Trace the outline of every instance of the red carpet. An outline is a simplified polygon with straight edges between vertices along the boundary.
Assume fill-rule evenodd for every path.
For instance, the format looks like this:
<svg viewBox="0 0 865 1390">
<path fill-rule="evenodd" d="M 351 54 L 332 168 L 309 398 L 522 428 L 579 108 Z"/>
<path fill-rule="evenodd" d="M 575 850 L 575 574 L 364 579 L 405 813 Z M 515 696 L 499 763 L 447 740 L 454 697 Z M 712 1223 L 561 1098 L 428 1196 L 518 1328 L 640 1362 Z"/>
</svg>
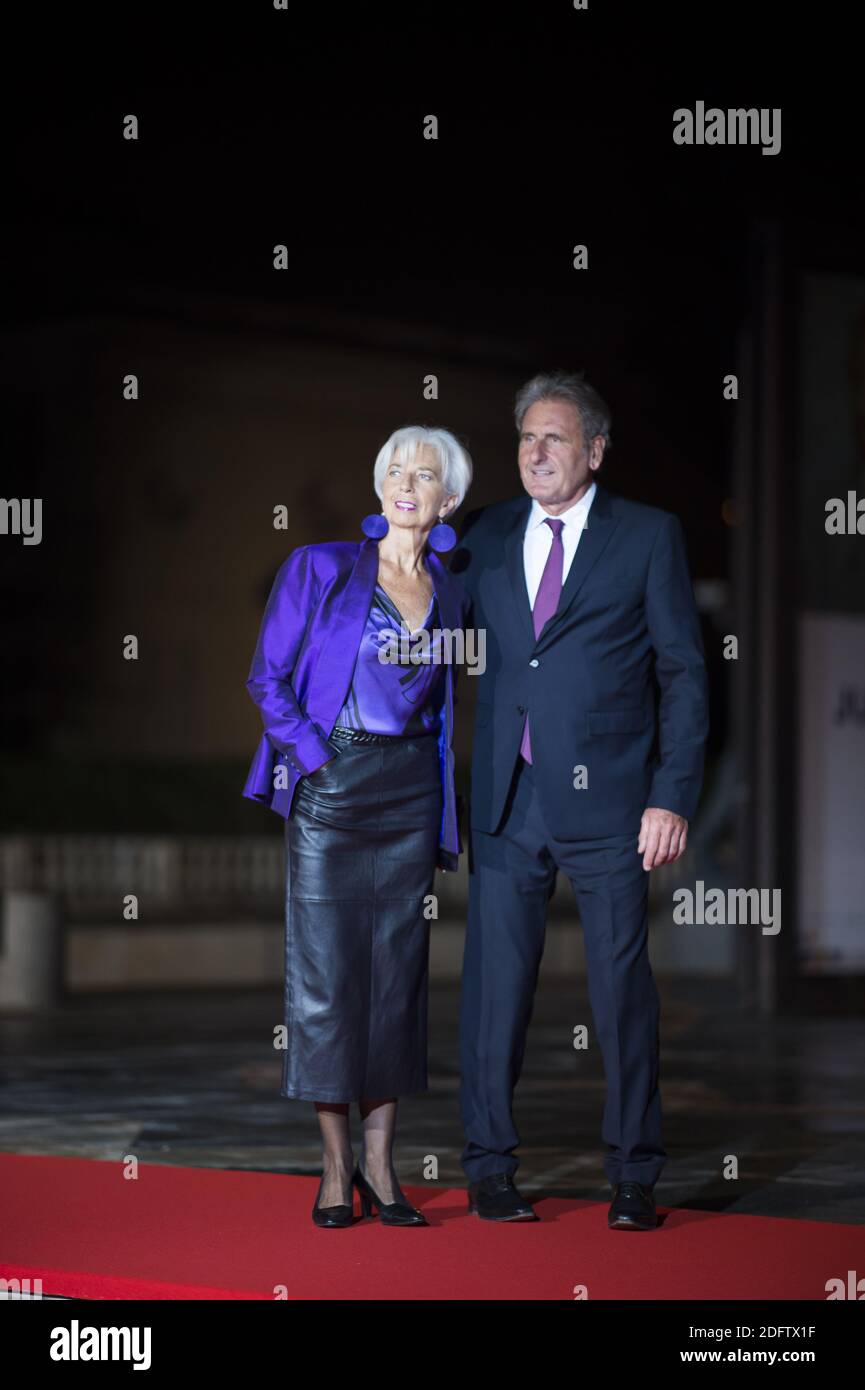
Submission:
<svg viewBox="0 0 865 1390">
<path fill-rule="evenodd" d="M 369 1219 L 348 1230 L 318 1230 L 309 1216 L 319 1182 L 316 1178 L 141 1164 L 137 1181 L 124 1180 L 121 1163 L 26 1155 L 0 1155 L 0 1277 L 41 1278 L 43 1293 L 98 1299 L 273 1299 L 275 1286 L 286 1286 L 288 1299 L 573 1299 L 575 1285 L 586 1285 L 589 1299 L 826 1299 L 825 1281 L 865 1273 L 865 1228 L 796 1220 L 669 1210 L 661 1230 L 647 1233 L 613 1232 L 606 1227 L 607 1203 L 546 1199 L 536 1204 L 540 1223 L 502 1226 L 467 1216 L 465 1190 L 407 1186 L 406 1196 L 425 1211 L 430 1228 L 393 1229 Z"/>
</svg>

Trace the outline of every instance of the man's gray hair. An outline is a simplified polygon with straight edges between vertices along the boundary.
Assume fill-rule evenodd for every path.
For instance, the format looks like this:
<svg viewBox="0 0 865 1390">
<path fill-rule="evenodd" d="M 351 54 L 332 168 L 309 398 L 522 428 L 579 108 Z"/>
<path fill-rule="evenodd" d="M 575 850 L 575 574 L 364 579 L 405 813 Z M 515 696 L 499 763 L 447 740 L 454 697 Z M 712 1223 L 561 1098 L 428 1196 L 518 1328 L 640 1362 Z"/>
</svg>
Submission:
<svg viewBox="0 0 865 1390">
<path fill-rule="evenodd" d="M 610 430 L 611 417 L 608 407 L 600 395 L 585 379 L 584 372 L 568 373 L 561 371 L 553 371 L 538 374 L 520 388 L 515 399 L 515 416 L 517 432 L 521 432 L 524 415 L 531 406 L 541 400 L 558 400 L 567 402 L 575 407 L 580 417 L 585 444 L 589 444 L 594 437 L 599 435 L 603 436 L 605 453 L 611 446 Z"/>
</svg>

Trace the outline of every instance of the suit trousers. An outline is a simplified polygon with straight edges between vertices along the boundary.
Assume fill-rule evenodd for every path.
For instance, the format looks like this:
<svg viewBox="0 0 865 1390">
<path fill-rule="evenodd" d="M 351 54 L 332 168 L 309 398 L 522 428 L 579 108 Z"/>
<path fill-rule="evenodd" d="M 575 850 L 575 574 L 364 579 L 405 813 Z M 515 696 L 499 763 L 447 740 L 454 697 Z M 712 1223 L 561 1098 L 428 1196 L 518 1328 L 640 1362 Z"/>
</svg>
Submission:
<svg viewBox="0 0 865 1390">
<path fill-rule="evenodd" d="M 570 841 L 553 834 L 544 821 L 537 794 L 535 769 L 520 757 L 500 829 L 494 835 L 472 830 L 473 858 L 460 1006 L 460 1110 L 465 1139 L 461 1162 L 470 1182 L 500 1172 L 514 1175 L 519 1163 L 514 1151 L 520 1141 L 513 1117 L 513 1094 L 520 1075 L 544 943 L 547 907 L 559 869 L 568 876 L 578 905 L 585 941 L 589 998 L 606 1077 L 606 1099 L 603 1114 L 604 1171 L 612 1184 L 631 1179 L 652 1188 L 667 1156 L 662 1146 L 659 1074 L 659 999 L 648 956 L 648 875 L 637 852 L 637 834 Z"/>
</svg>

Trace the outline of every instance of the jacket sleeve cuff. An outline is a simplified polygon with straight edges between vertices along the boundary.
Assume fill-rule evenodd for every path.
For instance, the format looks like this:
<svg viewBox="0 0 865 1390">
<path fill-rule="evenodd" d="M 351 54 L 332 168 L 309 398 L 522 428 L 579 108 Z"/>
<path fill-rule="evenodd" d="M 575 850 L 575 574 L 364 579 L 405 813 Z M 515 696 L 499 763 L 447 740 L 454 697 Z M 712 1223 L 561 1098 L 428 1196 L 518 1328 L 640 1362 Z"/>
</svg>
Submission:
<svg viewBox="0 0 865 1390">
<path fill-rule="evenodd" d="M 666 810 L 681 817 L 689 822 L 693 819 L 696 808 L 694 795 L 678 789 L 668 781 L 658 778 L 652 783 L 647 801 L 645 806 Z"/>
<path fill-rule="evenodd" d="M 295 742 L 287 747 L 289 763 L 303 775 L 310 775 L 335 755 L 332 747 L 320 734 L 311 722 L 298 736 Z"/>
</svg>

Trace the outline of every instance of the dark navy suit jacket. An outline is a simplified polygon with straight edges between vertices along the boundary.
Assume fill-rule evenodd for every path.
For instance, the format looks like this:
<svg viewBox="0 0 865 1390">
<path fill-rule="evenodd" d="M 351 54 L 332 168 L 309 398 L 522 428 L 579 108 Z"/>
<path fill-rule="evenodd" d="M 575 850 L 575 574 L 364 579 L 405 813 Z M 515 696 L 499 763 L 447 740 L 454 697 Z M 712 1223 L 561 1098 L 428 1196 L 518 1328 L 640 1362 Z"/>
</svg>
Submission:
<svg viewBox="0 0 865 1390">
<path fill-rule="evenodd" d="M 673 514 L 615 496 L 599 485 L 556 609 L 536 640 L 524 574 L 523 539 L 532 499 L 526 494 L 468 515 L 450 565 L 467 589 L 472 605 L 469 626 L 486 628 L 486 670 L 478 680 L 471 788 L 471 826 L 493 834 L 501 819 L 518 754 L 526 711 L 529 715 L 532 753 L 544 818 L 558 837 L 580 839 L 638 832 L 643 810 L 656 805 L 691 820 L 699 798 L 708 725 L 707 674 L 681 524 Z M 586 768 L 587 788 L 574 788 L 580 764 Z"/>
</svg>

